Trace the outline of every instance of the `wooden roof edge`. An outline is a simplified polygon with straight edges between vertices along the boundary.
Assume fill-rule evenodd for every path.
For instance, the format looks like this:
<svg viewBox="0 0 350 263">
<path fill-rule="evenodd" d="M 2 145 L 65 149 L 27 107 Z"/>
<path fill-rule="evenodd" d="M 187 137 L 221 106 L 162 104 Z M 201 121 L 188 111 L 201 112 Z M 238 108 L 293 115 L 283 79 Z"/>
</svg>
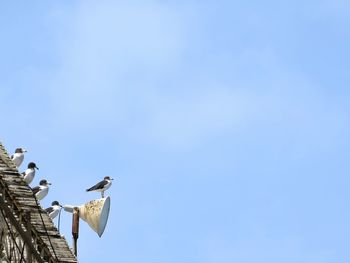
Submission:
<svg viewBox="0 0 350 263">
<path fill-rule="evenodd" d="M 48 250 L 52 257 L 59 262 L 78 262 L 77 259 L 69 246 L 65 237 L 60 234 L 60 237 L 57 237 L 57 235 L 52 236 L 51 238 L 49 234 L 40 235 L 43 237 L 42 242 L 46 247 L 46 250 Z M 3 174 L 7 172 L 13 174 L 16 178 L 21 176 L 17 168 L 11 159 L 6 149 L 0 141 L 0 161 L 6 165 L 7 169 L 0 169 L 0 174 Z M 42 213 L 43 209 L 36 201 L 33 195 L 33 200 L 37 205 L 38 213 L 42 215 L 40 216 L 46 219 L 45 221 L 37 223 L 46 229 L 49 228 L 51 229 L 53 228 L 57 229 L 52 221 L 46 213 Z M 56 257 L 56 253 L 50 252 L 56 249 L 60 249 L 60 254 L 62 254 L 62 249 L 65 249 L 67 251 L 63 251 L 65 256 L 63 261 Z M 55 248 L 55 240 L 59 239 L 62 243 L 62 241 L 66 244 L 66 248 L 62 248 L 62 246 Z M 38 232 L 33 224 L 32 229 L 34 233 L 38 234 L 40 237 L 39 230 Z M 23 204 L 19 205 L 16 201 L 19 211 L 25 207 Z M 11 195 L 11 189 L 8 187 L 5 188 L 9 191 Z M 47 238 L 49 242 L 43 240 Z M 13 197 L 14 201 L 16 200 L 16 197 Z M 3 181 L 1 178 L 0 176 L 0 180 Z"/>
</svg>

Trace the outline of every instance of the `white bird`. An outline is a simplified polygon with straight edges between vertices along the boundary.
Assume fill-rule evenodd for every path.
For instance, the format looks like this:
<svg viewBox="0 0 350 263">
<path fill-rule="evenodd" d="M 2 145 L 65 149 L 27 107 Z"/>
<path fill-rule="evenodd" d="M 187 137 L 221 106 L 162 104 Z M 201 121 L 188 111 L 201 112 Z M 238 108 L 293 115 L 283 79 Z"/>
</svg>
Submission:
<svg viewBox="0 0 350 263">
<path fill-rule="evenodd" d="M 24 157 L 24 153 L 28 151 L 23 148 L 17 148 L 15 151 L 15 152 L 11 157 L 12 160 L 16 166 L 17 167 L 18 167 L 22 164 Z"/>
<path fill-rule="evenodd" d="M 44 179 L 40 181 L 39 186 L 32 188 L 32 190 L 35 195 L 37 199 L 38 200 L 42 200 L 48 193 L 49 189 L 49 185 L 51 185 L 51 183 Z"/>
<path fill-rule="evenodd" d="M 34 162 L 30 162 L 28 165 L 28 169 L 26 169 L 26 171 L 22 173 L 24 181 L 29 185 L 33 180 L 35 175 L 35 169 L 39 170 L 39 169 Z"/>
<path fill-rule="evenodd" d="M 53 201 L 50 207 L 46 208 L 45 210 L 49 215 L 50 218 L 53 219 L 58 215 L 60 210 L 62 207 L 59 203 L 58 201 Z"/>
<path fill-rule="evenodd" d="M 95 185 L 86 190 L 88 192 L 92 191 L 101 192 L 101 195 L 103 199 L 104 197 L 104 191 L 105 191 L 111 186 L 112 182 L 113 179 L 108 176 L 106 176 L 103 181 L 101 181 Z"/>
</svg>

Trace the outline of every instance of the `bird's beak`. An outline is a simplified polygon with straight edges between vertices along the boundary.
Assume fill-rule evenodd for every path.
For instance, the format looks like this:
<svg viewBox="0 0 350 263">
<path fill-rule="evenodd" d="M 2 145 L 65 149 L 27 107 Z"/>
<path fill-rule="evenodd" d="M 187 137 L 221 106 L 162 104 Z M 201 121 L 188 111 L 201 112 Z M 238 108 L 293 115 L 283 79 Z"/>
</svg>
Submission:
<svg viewBox="0 0 350 263">
<path fill-rule="evenodd" d="M 51 185 L 53 185 L 49 182 L 46 184 Z"/>
<path fill-rule="evenodd" d="M 21 150 L 24 152 L 27 152 L 27 150 L 25 149 Z"/>
<path fill-rule="evenodd" d="M 35 166 L 36 169 L 39 170 L 39 168 Z"/>
</svg>

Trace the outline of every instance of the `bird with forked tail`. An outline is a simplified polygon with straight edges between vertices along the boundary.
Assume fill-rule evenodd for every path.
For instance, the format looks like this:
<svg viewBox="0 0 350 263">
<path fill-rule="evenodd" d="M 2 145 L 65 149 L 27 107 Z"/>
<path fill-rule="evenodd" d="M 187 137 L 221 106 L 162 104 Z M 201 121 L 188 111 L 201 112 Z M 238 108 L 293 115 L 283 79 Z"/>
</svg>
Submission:
<svg viewBox="0 0 350 263">
<path fill-rule="evenodd" d="M 35 169 L 39 170 L 39 169 L 34 162 L 30 162 L 28 165 L 28 167 L 25 172 L 22 173 L 23 178 L 25 182 L 29 185 L 33 180 L 35 175 Z"/>
<path fill-rule="evenodd" d="M 53 201 L 50 207 L 46 208 L 45 210 L 48 214 L 51 219 L 53 219 L 58 215 L 60 210 L 62 207 L 59 203 L 58 201 Z"/>
<path fill-rule="evenodd" d="M 24 157 L 24 153 L 28 151 L 23 148 L 18 148 L 14 151 L 16 152 L 11 156 L 11 160 L 13 161 L 17 168 L 22 164 Z"/>
<path fill-rule="evenodd" d="M 91 191 L 97 192 L 101 192 L 101 195 L 103 199 L 104 197 L 104 192 L 111 186 L 112 182 L 113 179 L 111 177 L 107 176 L 103 178 L 105 179 L 101 181 L 95 185 L 91 187 L 86 190 L 88 192 L 93 192 Z"/>
<path fill-rule="evenodd" d="M 51 185 L 51 183 L 44 179 L 40 181 L 39 186 L 32 188 L 32 190 L 38 200 L 42 200 L 48 193 L 49 189 L 49 185 Z"/>
</svg>

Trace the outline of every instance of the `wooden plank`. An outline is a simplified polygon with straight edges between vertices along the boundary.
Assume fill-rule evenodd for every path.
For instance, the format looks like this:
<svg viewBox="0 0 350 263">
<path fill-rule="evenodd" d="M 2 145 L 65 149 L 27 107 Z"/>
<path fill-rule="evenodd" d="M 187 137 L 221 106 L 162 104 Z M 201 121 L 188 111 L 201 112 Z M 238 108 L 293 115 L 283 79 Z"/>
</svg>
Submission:
<svg viewBox="0 0 350 263">
<path fill-rule="evenodd" d="M 6 204 L 2 198 L 0 198 L 0 204 L 1 208 L 5 213 L 7 217 L 11 222 L 11 223 L 21 235 L 21 236 L 26 243 L 30 250 L 30 251 L 39 263 L 40 262 L 44 262 L 44 261 L 37 252 L 35 248 L 32 243 L 31 239 L 28 235 L 22 228 L 13 215 L 11 210 L 8 208 Z"/>
<path fill-rule="evenodd" d="M 44 248 L 51 254 L 44 257 L 50 262 L 56 262 L 54 255 L 57 255 L 59 262 L 76 263 L 77 259 L 73 254 L 64 237 L 60 235 L 60 234 L 47 214 L 37 203 L 29 186 L 24 182 L 22 177 L 10 159 L 6 151 L 0 141 L 0 187 L 5 187 L 12 199 L 8 200 L 0 193 L 3 206 L 8 209 L 10 213 L 16 212 L 13 215 L 13 221 L 22 220 L 21 216 L 17 216 L 16 213 L 21 213 L 30 212 L 31 214 L 30 224 L 32 228 L 33 237 L 41 248 L 40 250 L 46 254 L 42 249 Z M 24 225 L 18 225 L 19 228 L 18 232 L 22 231 L 21 236 L 25 233 L 25 229 Z M 15 210 L 13 211 L 8 207 L 9 203 Z M 46 257 L 49 255 L 50 259 Z M 40 246 L 39 243 L 43 243 Z"/>
</svg>

